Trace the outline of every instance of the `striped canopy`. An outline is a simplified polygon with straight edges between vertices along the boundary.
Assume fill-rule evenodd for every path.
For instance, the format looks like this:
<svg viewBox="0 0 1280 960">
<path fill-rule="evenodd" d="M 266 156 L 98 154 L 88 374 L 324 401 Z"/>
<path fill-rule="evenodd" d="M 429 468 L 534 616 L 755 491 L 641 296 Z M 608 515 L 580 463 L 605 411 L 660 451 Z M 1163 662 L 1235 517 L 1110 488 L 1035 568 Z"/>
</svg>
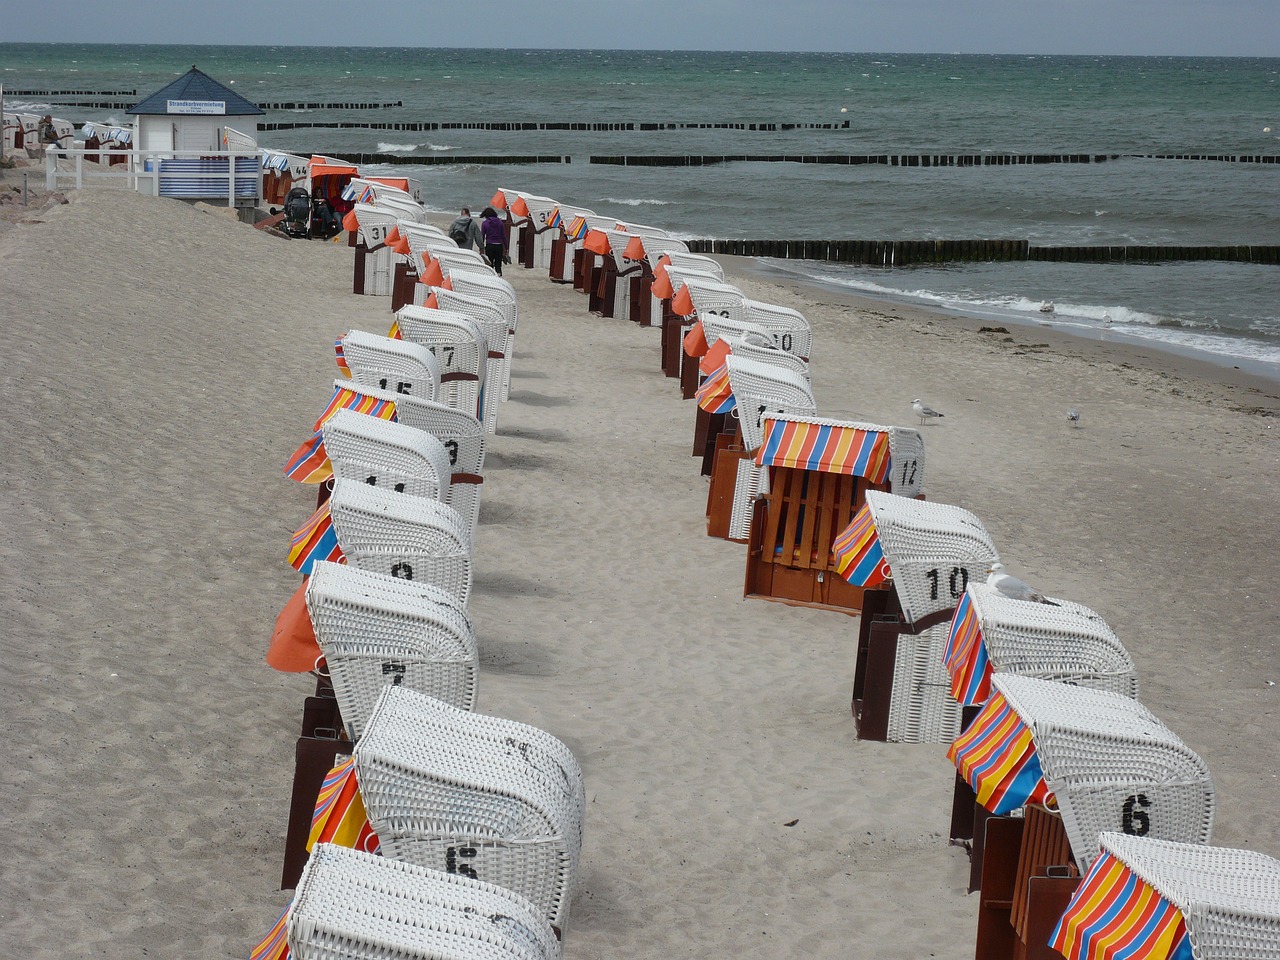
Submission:
<svg viewBox="0 0 1280 960">
<path fill-rule="evenodd" d="M 354 759 L 349 756 L 336 765 L 326 776 L 319 790 L 306 849 L 309 853 L 318 842 L 331 843 L 372 853 L 378 853 L 380 848 L 378 839 L 369 822 L 356 777 Z"/>
<path fill-rule="evenodd" d="M 979 803 L 992 814 L 1003 815 L 1031 803 L 1048 803 L 1054 798 L 1044 779 L 1031 731 L 997 689 L 966 730 L 954 742 L 947 755 L 975 792 Z"/>
<path fill-rule="evenodd" d="M 1193 952 L 1183 913 L 1105 848 L 1076 890 L 1054 933 L 1049 945 L 1069 960 L 1192 960 Z"/>
<path fill-rule="evenodd" d="M 735 409 L 736 403 L 729 378 L 727 365 L 721 365 L 718 369 L 711 373 L 698 388 L 694 395 L 700 409 L 710 413 L 727 413 Z"/>
<path fill-rule="evenodd" d="M 292 956 L 287 940 L 287 921 L 292 902 L 291 900 L 280 915 L 278 919 L 271 929 L 250 954 L 248 960 L 287 960 Z"/>
<path fill-rule="evenodd" d="M 290 565 L 304 575 L 310 575 L 316 561 L 345 562 L 345 556 L 338 542 L 331 518 L 330 503 L 327 499 L 293 536 L 288 558 Z"/>
<path fill-rule="evenodd" d="M 951 623 L 943 659 L 951 678 L 951 695 L 961 706 L 984 704 L 991 695 L 991 678 L 992 670 L 981 632 L 981 625 L 970 595 L 967 590 L 956 609 Z"/>
<path fill-rule="evenodd" d="M 310 484 L 325 482 L 334 474 L 324 447 L 321 427 L 338 409 L 350 409 L 386 420 L 396 421 L 395 402 L 374 398 L 343 387 L 336 387 L 333 396 L 316 422 L 313 435 L 296 450 L 284 467 L 284 475 L 299 482 Z"/>
<path fill-rule="evenodd" d="M 756 460 L 758 466 L 780 466 L 865 477 L 871 483 L 884 483 L 891 466 L 888 433 L 846 426 L 824 425 L 766 418 L 764 425 L 764 439 Z"/>
<path fill-rule="evenodd" d="M 836 572 L 852 585 L 869 588 L 878 586 L 891 578 L 891 571 L 883 555 L 883 551 L 869 506 L 864 504 L 859 510 L 850 524 L 834 540 L 832 550 Z"/>
</svg>

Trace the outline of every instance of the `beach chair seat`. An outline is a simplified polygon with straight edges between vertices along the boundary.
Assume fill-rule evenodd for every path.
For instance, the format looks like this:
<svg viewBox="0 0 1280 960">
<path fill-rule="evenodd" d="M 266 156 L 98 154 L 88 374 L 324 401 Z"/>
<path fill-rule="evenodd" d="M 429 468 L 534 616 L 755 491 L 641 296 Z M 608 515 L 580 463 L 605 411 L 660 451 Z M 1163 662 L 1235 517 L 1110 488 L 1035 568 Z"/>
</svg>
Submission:
<svg viewBox="0 0 1280 960">
<path fill-rule="evenodd" d="M 317 844 L 301 877 L 286 919 L 290 947 L 298 957 L 378 957 L 384 960 L 392 949 L 397 957 L 410 957 L 424 931 L 431 932 L 430 950 L 449 946 L 458 951 L 443 956 L 528 958 L 532 960 L 559 960 L 563 951 L 552 927 L 532 904 L 515 892 L 456 873 L 450 874 L 329 843 Z"/>
<path fill-rule="evenodd" d="M 522 733 L 495 740 L 470 713 L 423 701 L 430 699 L 399 687 L 385 687 L 352 754 L 366 810 L 385 856 L 448 872 L 458 872 L 514 891 L 532 902 L 553 925 L 564 930 L 581 847 L 582 817 L 569 780 L 559 770 L 559 757 Z"/>
<path fill-rule="evenodd" d="M 369 484 L 409 495 L 434 498 L 454 508 L 462 518 L 472 541 L 478 520 L 482 477 L 455 470 L 443 441 L 426 431 L 397 422 L 387 421 L 345 409 L 337 412 L 321 426 L 324 443 L 335 477 Z"/>
<path fill-rule="evenodd" d="M 767 480 L 751 510 L 744 595 L 799 605 L 809 605 L 855 613 L 861 609 L 864 588 L 850 584 L 839 574 L 835 549 L 837 538 L 850 524 L 871 490 L 892 490 L 897 459 L 912 458 L 920 465 L 909 491 L 917 492 L 923 476 L 923 441 L 918 430 L 797 414 L 766 415 L 761 443 L 748 463 Z M 946 681 L 945 671 L 938 660 L 922 673 L 914 667 L 906 673 L 911 685 Z M 904 657 L 904 668 L 914 663 L 911 657 Z M 913 701 L 906 713 L 919 712 Z M 904 696 L 913 685 L 898 691 Z"/>
<path fill-rule="evenodd" d="M 1079 892 L 1066 909 L 1049 945 L 1068 960 L 1101 960 L 1109 941 L 1133 944 L 1131 956 L 1193 956 L 1199 960 L 1277 960 L 1280 956 L 1280 860 L 1256 851 L 1168 841 L 1107 831 L 1100 835 L 1101 854 L 1079 886 Z"/>
<path fill-rule="evenodd" d="M 884 740 L 892 729 L 912 729 L 897 712 L 904 709 L 939 718 L 930 733 L 945 742 L 959 732 L 962 710 L 950 695 L 950 680 L 942 664 L 950 620 L 969 583 L 984 579 L 991 564 L 999 558 L 988 532 L 977 517 L 962 508 L 917 499 L 924 479 L 923 443 L 916 449 L 910 440 L 894 455 L 890 474 L 894 492 L 867 489 L 864 505 L 833 545 L 836 573 L 863 592 L 854 677 L 852 705 L 860 739 Z M 936 660 L 926 676 L 910 665 L 925 646 Z M 915 677 L 911 691 L 895 689 L 901 678 Z M 911 696 L 928 697 L 928 705 L 912 703 Z"/>
<path fill-rule="evenodd" d="M 983 836 L 975 835 L 973 888 L 980 890 L 977 941 L 984 956 L 989 943 L 1004 940 L 1010 958 L 1019 953 L 1014 938 L 1026 938 L 1032 913 L 1028 900 L 1034 879 L 1053 872 L 1044 857 L 1029 856 L 1028 847 L 1043 843 L 1045 837 L 1011 821 L 1009 815 L 1031 804 L 1057 811 L 1067 843 L 1058 850 L 1070 854 L 1059 873 L 1085 872 L 1100 853 L 1102 834 L 1109 831 L 1184 843 L 1207 844 L 1211 838 L 1216 792 L 1206 764 L 1148 709 L 1125 695 L 1010 674 L 994 674 L 992 695 L 947 753 L 961 776 L 974 791 L 983 814 Z"/>
<path fill-rule="evenodd" d="M 335 535 L 348 564 L 361 569 L 409 580 L 422 581 L 448 591 L 465 604 L 469 598 L 472 582 L 471 542 L 461 516 L 452 508 L 434 499 L 415 497 L 384 490 L 356 481 L 336 479 L 329 503 L 330 514 Z"/>
<path fill-rule="evenodd" d="M 414 342 L 382 336 L 358 330 L 351 330 L 342 337 L 342 353 L 353 380 L 358 383 L 397 394 L 405 394 L 428 400 L 436 400 L 442 373 L 438 361 L 428 348 Z"/>
<path fill-rule="evenodd" d="M 437 308 L 465 315 L 481 326 L 488 346 L 485 381 L 486 394 L 493 392 L 495 400 L 504 400 L 509 394 L 509 383 L 514 335 L 511 328 L 512 311 L 496 298 L 478 297 L 435 286 L 422 285 L 422 305 L 434 304 Z M 490 433 L 496 433 L 497 403 L 485 403 L 485 428 Z"/>
<path fill-rule="evenodd" d="M 333 385 L 372 399 L 391 402 L 395 405 L 396 421 L 429 433 L 441 441 L 449 455 L 450 463 L 454 473 L 482 475 L 485 450 L 485 434 L 483 426 L 477 418 L 465 412 L 438 402 L 425 400 L 407 395 L 399 395 L 343 380 L 335 380 Z"/>
<path fill-rule="evenodd" d="M 441 374 L 436 400 L 483 420 L 482 399 L 488 355 L 488 341 L 480 324 L 461 313 L 408 305 L 396 312 L 396 326 L 402 338 L 424 346 L 436 355 Z"/>
<path fill-rule="evenodd" d="M 1082 605 L 1054 598 L 1044 604 L 1007 597 L 985 583 L 970 583 L 948 626 L 946 661 L 953 698 L 966 707 L 983 704 L 990 692 L 990 677 L 994 672 L 1036 677 L 1093 689 L 1106 690 L 1137 699 L 1138 684 L 1134 662 L 1112 630 L 1097 613 Z"/>
<path fill-rule="evenodd" d="M 452 594 L 426 583 L 412 582 L 358 569 L 349 565 L 322 561 L 315 564 L 306 588 L 307 607 L 335 694 L 348 739 L 358 740 L 381 689 L 389 683 L 418 691 L 465 711 L 474 708 L 478 676 L 477 639 L 462 603 Z"/>
</svg>

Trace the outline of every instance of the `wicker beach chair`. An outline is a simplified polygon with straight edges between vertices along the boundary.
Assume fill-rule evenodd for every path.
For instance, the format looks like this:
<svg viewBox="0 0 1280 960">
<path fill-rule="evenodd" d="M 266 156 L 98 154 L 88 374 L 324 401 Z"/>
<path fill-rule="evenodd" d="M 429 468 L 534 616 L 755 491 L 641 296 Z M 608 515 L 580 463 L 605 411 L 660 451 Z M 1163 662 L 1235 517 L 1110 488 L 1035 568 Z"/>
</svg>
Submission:
<svg viewBox="0 0 1280 960">
<path fill-rule="evenodd" d="M 448 247 L 434 248 L 428 251 L 431 257 L 440 264 L 442 278 L 451 276 L 454 271 L 475 273 L 498 279 L 489 263 L 485 261 L 482 254 L 473 249 L 458 248 L 455 243 L 450 250 Z"/>
<path fill-rule="evenodd" d="M 455 470 L 443 440 L 421 429 L 344 409 L 337 412 L 322 425 L 324 445 L 336 478 L 352 480 L 414 496 L 434 498 L 454 508 L 462 518 L 472 541 L 478 520 L 482 477 Z"/>
<path fill-rule="evenodd" d="M 434 585 L 454 595 L 464 604 L 468 601 L 472 583 L 471 541 L 464 521 L 454 509 L 436 500 L 399 494 L 356 481 L 337 479 L 330 500 L 330 513 L 335 534 L 348 563 L 361 569 Z"/>
<path fill-rule="evenodd" d="M 496 956 L 534 960 L 559 960 L 563 952 L 551 926 L 532 904 L 512 891 L 457 873 L 446 873 L 328 843 L 317 844 L 299 882 L 288 920 L 289 945 L 298 957 L 375 957 L 386 960 L 389 951 L 409 951 L 430 931 L 430 949 L 452 945 L 459 953 L 429 953 L 425 956 Z M 397 958 L 413 954 L 396 952 Z"/>
<path fill-rule="evenodd" d="M 561 203 L 557 207 L 559 226 L 550 231 L 552 236 L 548 269 L 549 280 L 559 283 L 574 283 L 577 271 L 580 270 L 583 253 L 581 246 L 583 236 L 582 232 L 576 234 L 571 231 L 575 224 L 581 225 L 584 232 L 586 216 L 594 216 L 594 212 L 586 208 Z"/>
<path fill-rule="evenodd" d="M 437 400 L 483 420 L 481 405 L 487 363 L 488 343 L 480 324 L 461 313 L 416 306 L 404 306 L 396 313 L 396 324 L 402 338 L 426 347 L 436 356 L 441 372 L 441 382 L 437 392 Z"/>
<path fill-rule="evenodd" d="M 852 704 L 860 738 L 906 742 L 945 742 L 953 739 L 960 729 L 961 710 L 950 694 L 950 678 L 943 661 L 951 618 L 969 583 L 983 578 L 991 563 L 999 559 L 991 538 L 977 517 L 962 508 L 915 499 L 924 480 L 923 443 L 916 450 L 905 447 L 893 456 L 893 493 L 868 489 L 864 507 L 837 540 L 837 572 L 852 584 L 865 588 L 855 668 Z M 886 583 L 887 590 L 871 589 Z"/>
<path fill-rule="evenodd" d="M 782 350 L 808 360 L 812 349 L 812 332 L 806 319 L 801 313 L 789 308 L 748 299 L 737 287 L 723 283 L 715 283 L 685 275 L 685 285 L 699 318 L 712 314 L 731 320 L 745 321 L 765 330 Z"/>
<path fill-rule="evenodd" d="M 564 929 L 580 852 L 582 831 L 580 774 L 570 752 L 549 735 L 531 728 L 460 711 L 399 687 L 385 687 L 354 752 L 357 776 L 370 821 L 386 856 L 487 881 L 525 896 L 554 926 Z"/>
<path fill-rule="evenodd" d="M 517 214 L 518 206 L 513 200 L 509 206 L 513 225 L 512 247 L 516 261 L 526 268 L 545 270 L 549 268 L 553 242 L 560 234 L 559 226 L 554 221 L 553 216 L 559 205 L 554 199 L 517 190 L 515 196 L 523 205 L 524 215 Z M 509 201 L 512 195 L 507 193 Z"/>
<path fill-rule="evenodd" d="M 484 333 L 488 348 L 485 382 L 487 394 L 494 391 L 496 400 L 505 399 L 509 393 L 510 368 L 514 338 L 510 324 L 511 310 L 496 299 L 477 297 L 439 287 L 421 285 L 423 304 L 433 299 L 439 309 L 463 314 L 479 324 Z M 486 402 L 484 422 L 488 433 L 496 433 L 497 403 Z"/>
<path fill-rule="evenodd" d="M 685 273 L 705 274 L 717 282 L 723 282 L 724 277 L 723 266 L 714 258 L 703 255 L 677 251 L 664 251 L 663 255 L 669 257 L 670 263 L 670 268 Z"/>
<path fill-rule="evenodd" d="M 342 339 L 343 356 L 355 383 L 399 394 L 406 394 L 426 400 L 436 400 L 442 373 L 437 359 L 428 348 L 410 341 L 395 339 L 358 330 L 351 330 Z"/>
<path fill-rule="evenodd" d="M 1102 960 L 1112 942 L 1133 944 L 1131 956 L 1164 955 L 1177 957 L 1193 955 L 1198 960 L 1277 960 L 1280 956 L 1280 860 L 1254 851 L 1166 841 L 1105 831 L 1100 837 L 1101 854 L 1066 911 L 1050 945 L 1069 960 Z M 1155 950 L 1172 946 L 1168 954 L 1156 954 Z M 1154 906 L 1146 892 L 1151 891 L 1158 899 Z"/>
<path fill-rule="evenodd" d="M 358 569 L 349 565 L 318 561 L 306 586 L 306 602 L 348 736 L 353 742 L 361 737 L 368 717 L 384 685 L 402 685 L 467 711 L 474 707 L 478 675 L 477 640 L 463 605 L 452 594 L 425 583 L 412 582 Z"/>
<path fill-rule="evenodd" d="M 344 380 L 335 380 L 333 385 L 373 399 L 389 401 L 395 405 L 397 422 L 422 430 L 438 438 L 448 452 L 454 473 L 482 475 L 485 450 L 485 435 L 483 426 L 477 418 L 461 410 L 436 402 L 367 387 Z"/>
<path fill-rule="evenodd" d="M 1031 676 L 1138 698 L 1138 683 L 1133 660 L 1109 626 L 1097 613 L 1079 604 L 1057 599 L 1045 604 L 1009 598 L 983 583 L 971 583 L 955 612 L 948 632 L 947 667 L 952 679 L 952 696 L 964 706 L 983 704 L 989 694 L 991 673 Z"/>
</svg>

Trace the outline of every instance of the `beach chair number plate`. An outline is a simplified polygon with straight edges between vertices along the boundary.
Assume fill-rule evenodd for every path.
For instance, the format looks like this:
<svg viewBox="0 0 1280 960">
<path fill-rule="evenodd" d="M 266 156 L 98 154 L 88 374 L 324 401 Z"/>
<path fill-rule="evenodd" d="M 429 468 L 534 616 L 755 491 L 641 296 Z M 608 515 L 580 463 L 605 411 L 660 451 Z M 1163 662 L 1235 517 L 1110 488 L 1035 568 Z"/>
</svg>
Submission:
<svg viewBox="0 0 1280 960">
<path fill-rule="evenodd" d="M 459 452 L 459 446 L 457 440 L 446 440 L 443 444 L 449 456 L 451 466 L 456 466 Z"/>
<path fill-rule="evenodd" d="M 408 395 L 411 391 L 413 386 L 412 382 L 398 381 L 394 393 Z M 380 389 L 384 390 L 388 390 L 389 379 L 384 377 L 378 381 Z"/>
<path fill-rule="evenodd" d="M 392 675 L 391 685 L 396 686 L 402 685 L 407 666 L 403 662 L 395 661 L 386 661 L 382 663 L 382 674 L 385 676 Z"/>
<path fill-rule="evenodd" d="M 951 568 L 948 580 L 948 586 L 951 597 L 958 599 L 965 593 L 969 580 L 969 574 L 966 568 L 958 566 Z M 940 572 L 936 567 L 926 572 L 925 576 L 930 582 L 930 600 L 939 600 Z"/>
<path fill-rule="evenodd" d="M 904 485 L 914 484 L 918 468 L 918 460 L 913 459 L 908 461 L 904 461 L 902 465 L 901 478 L 900 483 Z"/>
<path fill-rule="evenodd" d="M 474 879 L 479 879 L 476 871 L 472 865 L 458 862 L 459 859 L 474 859 L 478 855 L 475 847 L 449 847 L 446 851 L 445 865 L 447 873 L 462 875 Z"/>
<path fill-rule="evenodd" d="M 365 481 L 368 485 L 377 487 L 378 483 L 378 477 L 375 475 L 369 475 Z M 401 493 L 405 492 L 405 488 L 406 484 L 403 482 L 395 484 L 393 488 L 394 492 Z"/>
<path fill-rule="evenodd" d="M 410 563 L 401 561 L 396 563 L 391 567 L 390 574 L 393 577 L 412 581 L 414 577 L 413 567 Z"/>
<path fill-rule="evenodd" d="M 1138 794 L 1129 797 L 1125 800 L 1122 809 L 1122 829 L 1125 834 L 1136 836 L 1146 836 L 1150 831 L 1150 816 L 1146 809 L 1151 805 L 1147 796 L 1143 794 Z"/>
</svg>

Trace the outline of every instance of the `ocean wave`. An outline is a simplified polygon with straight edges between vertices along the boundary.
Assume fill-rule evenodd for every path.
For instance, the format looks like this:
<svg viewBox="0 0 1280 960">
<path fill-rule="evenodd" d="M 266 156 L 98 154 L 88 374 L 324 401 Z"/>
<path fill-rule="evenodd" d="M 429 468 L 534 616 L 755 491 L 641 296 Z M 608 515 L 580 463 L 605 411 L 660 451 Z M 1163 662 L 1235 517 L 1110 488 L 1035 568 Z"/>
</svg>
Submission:
<svg viewBox="0 0 1280 960">
<path fill-rule="evenodd" d="M 652 199 L 628 199 L 620 198 L 606 197 L 600 198 L 599 202 L 606 203 L 615 203 L 627 206 L 644 206 L 648 205 L 661 206 L 670 205 L 671 201 Z"/>
<path fill-rule="evenodd" d="M 384 142 L 377 142 L 377 152 L 384 153 L 412 153 L 422 149 L 436 152 L 448 151 L 458 149 L 451 145 L 439 145 L 430 143 L 420 144 L 403 144 Z"/>
</svg>

